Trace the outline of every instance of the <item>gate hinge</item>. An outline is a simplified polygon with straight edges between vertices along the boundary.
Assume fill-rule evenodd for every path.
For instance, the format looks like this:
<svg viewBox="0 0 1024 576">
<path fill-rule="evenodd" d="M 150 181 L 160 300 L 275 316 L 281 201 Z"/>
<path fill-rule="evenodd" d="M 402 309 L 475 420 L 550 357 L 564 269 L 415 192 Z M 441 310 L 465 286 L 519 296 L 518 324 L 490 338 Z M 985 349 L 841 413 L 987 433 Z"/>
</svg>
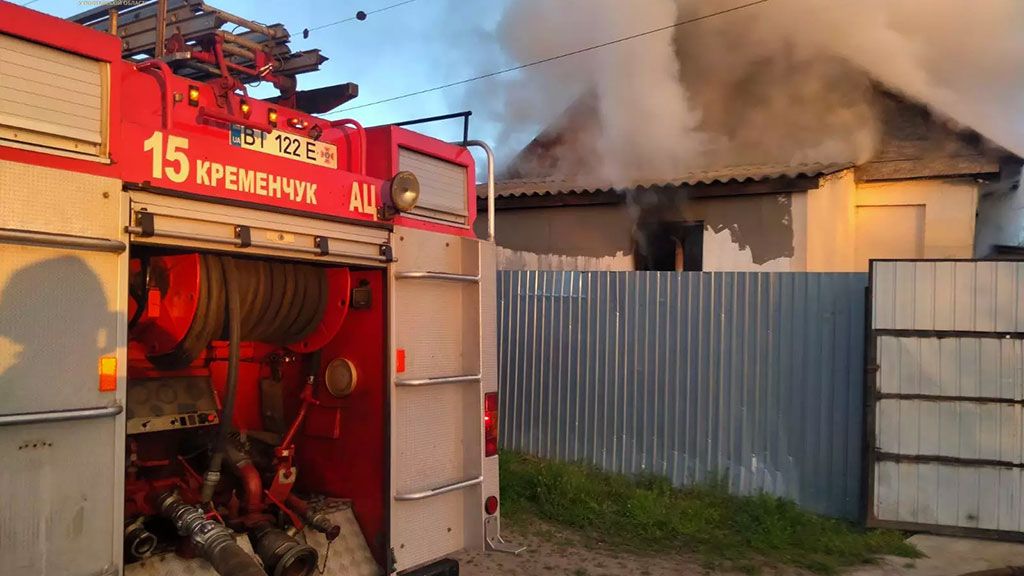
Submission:
<svg viewBox="0 0 1024 576">
<path fill-rule="evenodd" d="M 867 374 L 874 374 L 879 372 L 880 370 L 880 365 L 878 364 L 868 364 L 865 368 Z"/>
</svg>

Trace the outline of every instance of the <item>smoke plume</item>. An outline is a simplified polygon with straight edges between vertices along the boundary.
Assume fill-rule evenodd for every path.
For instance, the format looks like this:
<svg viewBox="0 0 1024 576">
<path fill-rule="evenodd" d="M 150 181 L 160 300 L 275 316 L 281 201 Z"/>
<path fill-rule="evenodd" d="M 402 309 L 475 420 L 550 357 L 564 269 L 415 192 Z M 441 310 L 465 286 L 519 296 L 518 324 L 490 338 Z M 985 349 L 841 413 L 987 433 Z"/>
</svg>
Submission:
<svg viewBox="0 0 1024 576">
<path fill-rule="evenodd" d="M 486 91 L 491 108 L 482 112 L 499 119 L 502 130 L 498 143 L 507 159 L 546 126 L 551 130 L 539 137 L 543 154 L 521 160 L 516 176 L 582 176 L 622 184 L 630 180 L 669 177 L 687 170 L 755 164 L 859 162 L 871 158 L 879 139 L 879 121 L 874 99 L 877 85 L 920 102 L 950 123 L 965 125 L 1018 154 L 1024 153 L 1024 37 L 1015 29 L 1024 18 L 1024 3 L 1011 0 L 938 0 L 927 2 L 916 0 L 770 0 L 764 4 L 533 67 L 500 82 L 476 87 L 466 96 L 480 96 Z M 530 62 L 727 8 L 742 3 L 702 0 L 511 0 L 495 31 L 506 58 L 519 63 Z"/>
</svg>

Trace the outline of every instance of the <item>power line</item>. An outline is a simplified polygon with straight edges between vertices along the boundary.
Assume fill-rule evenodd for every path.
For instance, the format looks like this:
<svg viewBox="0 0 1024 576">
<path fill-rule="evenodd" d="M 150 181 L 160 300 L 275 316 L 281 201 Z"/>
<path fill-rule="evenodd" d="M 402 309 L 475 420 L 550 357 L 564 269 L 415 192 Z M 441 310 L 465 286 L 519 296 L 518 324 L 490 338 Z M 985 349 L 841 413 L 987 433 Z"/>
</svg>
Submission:
<svg viewBox="0 0 1024 576">
<path fill-rule="evenodd" d="M 756 0 L 745 4 L 673 23 L 668 25 L 627 36 L 599 44 L 500 70 L 441 85 L 368 103 L 337 110 L 324 114 L 325 116 L 373 106 L 394 101 L 437 91 L 464 84 L 512 72 L 609 46 L 708 19 L 768 2 L 768 0 Z"/>
<path fill-rule="evenodd" d="M 359 11 L 355 16 L 311 28 L 307 28 L 303 30 L 303 34 L 304 38 L 308 38 L 310 32 L 349 22 L 355 20 L 365 20 L 368 15 L 378 13 L 416 1 L 417 0 L 406 0 L 374 10 L 366 12 L 364 11 Z"/>
<path fill-rule="evenodd" d="M 27 6 L 32 4 L 38 1 L 39 0 L 29 0 L 29 1 L 22 4 L 20 5 L 23 6 Z"/>
</svg>

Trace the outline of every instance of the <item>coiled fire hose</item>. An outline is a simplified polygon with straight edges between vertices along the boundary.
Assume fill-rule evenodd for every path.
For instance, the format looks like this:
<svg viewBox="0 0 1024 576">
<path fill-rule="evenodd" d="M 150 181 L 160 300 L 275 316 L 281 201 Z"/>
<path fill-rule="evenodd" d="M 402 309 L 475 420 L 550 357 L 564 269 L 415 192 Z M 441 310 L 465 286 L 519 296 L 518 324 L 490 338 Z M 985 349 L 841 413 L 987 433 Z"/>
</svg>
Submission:
<svg viewBox="0 0 1024 576">
<path fill-rule="evenodd" d="M 229 257 L 222 257 L 221 262 L 225 283 L 225 289 L 228 306 L 228 331 L 229 349 L 224 408 L 209 465 L 204 478 L 200 499 L 205 503 L 211 500 L 215 489 L 220 480 L 222 466 L 229 434 L 232 424 L 237 392 L 237 380 L 240 349 L 241 323 L 238 279 L 233 259 Z"/>
<path fill-rule="evenodd" d="M 310 265 L 239 259 L 203 253 L 199 259 L 199 284 L 195 314 L 187 333 L 172 351 L 148 356 L 149 361 L 159 368 L 168 370 L 184 368 L 200 357 L 212 340 L 224 336 L 225 294 L 233 290 L 239 299 L 238 316 L 240 324 L 240 340 L 286 345 L 303 341 L 313 333 L 324 318 L 329 294 L 327 276 L 324 268 Z M 225 263 L 231 259 L 234 268 L 235 288 L 230 290 L 225 287 Z M 137 290 L 136 301 L 143 302 L 145 297 Z"/>
</svg>

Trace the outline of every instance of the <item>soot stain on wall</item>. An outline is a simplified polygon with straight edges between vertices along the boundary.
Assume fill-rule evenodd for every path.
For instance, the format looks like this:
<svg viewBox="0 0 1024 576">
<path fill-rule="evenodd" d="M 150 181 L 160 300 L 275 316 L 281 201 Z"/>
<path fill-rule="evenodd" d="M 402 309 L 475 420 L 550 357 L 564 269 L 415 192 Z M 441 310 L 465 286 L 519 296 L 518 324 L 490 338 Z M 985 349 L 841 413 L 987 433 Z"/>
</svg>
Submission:
<svg viewBox="0 0 1024 576">
<path fill-rule="evenodd" d="M 504 248 L 542 254 L 599 257 L 632 253 L 642 238 L 644 228 L 660 222 L 704 222 L 705 229 L 717 233 L 728 231 L 738 250 L 749 250 L 754 264 L 762 264 L 778 258 L 794 257 L 795 247 L 792 218 L 792 197 L 790 193 L 705 197 L 692 197 L 685 188 L 672 187 L 658 190 L 632 190 L 625 193 L 624 203 L 604 206 L 568 206 L 498 211 L 497 243 Z M 704 253 L 704 262 L 714 262 L 715 254 Z"/>
<path fill-rule="evenodd" d="M 728 231 L 738 250 L 749 250 L 754 264 L 763 264 L 779 258 L 792 258 L 795 253 L 791 193 L 739 195 L 735 196 L 693 197 L 683 188 L 655 192 L 657 200 L 641 202 L 644 206 L 644 217 L 639 221 L 652 220 L 681 220 L 704 223 L 705 229 L 717 233 Z M 704 254 L 704 262 L 714 262 L 715 254 Z"/>
<path fill-rule="evenodd" d="M 775 259 L 793 257 L 795 252 L 792 219 L 792 195 L 788 194 L 750 196 L 713 199 L 692 202 L 693 211 L 702 213 L 700 219 L 704 221 L 706 228 L 716 233 L 728 230 L 732 241 L 742 250 L 750 250 L 753 263 L 762 264 Z"/>
<path fill-rule="evenodd" d="M 513 250 L 535 253 L 568 256 L 605 257 L 631 253 L 632 248 L 631 237 L 633 222 L 626 205 L 621 204 L 582 206 L 565 206 L 498 211 L 496 219 L 496 239 L 499 246 Z"/>
</svg>

